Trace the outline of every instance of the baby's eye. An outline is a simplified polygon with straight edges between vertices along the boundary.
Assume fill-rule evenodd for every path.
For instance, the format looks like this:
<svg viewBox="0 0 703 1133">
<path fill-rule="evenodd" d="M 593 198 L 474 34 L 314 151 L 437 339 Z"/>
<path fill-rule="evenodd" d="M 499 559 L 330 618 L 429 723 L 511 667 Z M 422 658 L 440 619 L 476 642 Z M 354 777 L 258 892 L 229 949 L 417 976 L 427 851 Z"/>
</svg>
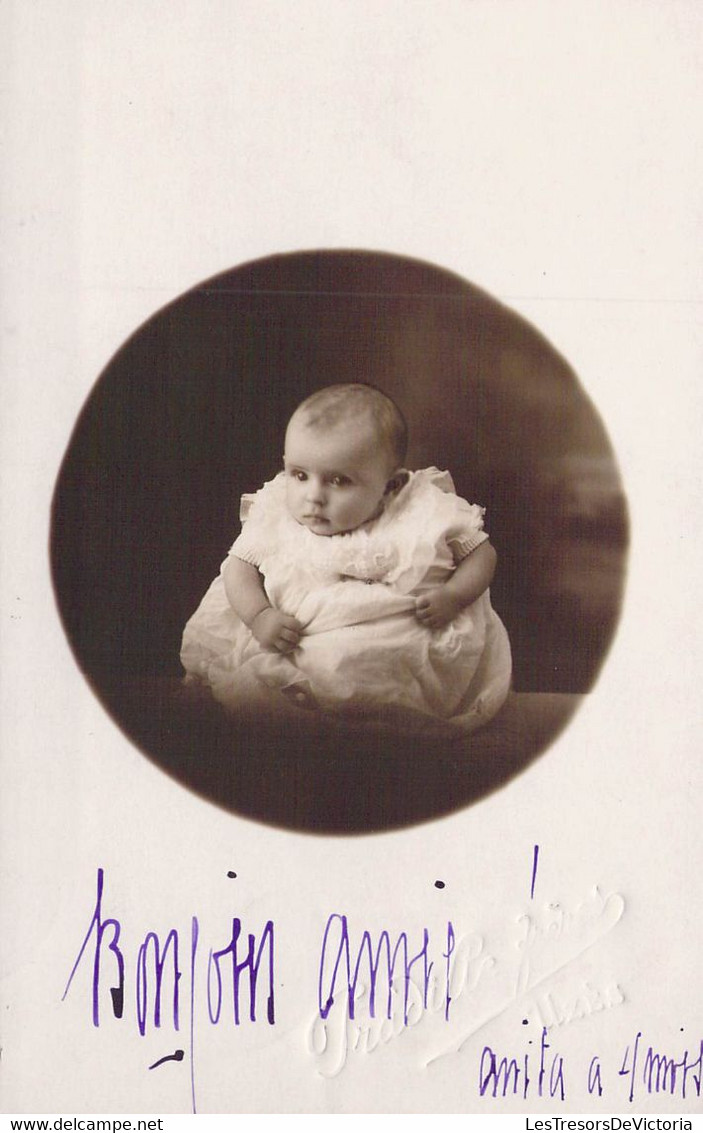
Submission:
<svg viewBox="0 0 703 1133">
<path fill-rule="evenodd" d="M 335 476 L 331 478 L 330 482 L 333 486 L 337 487 L 341 487 L 348 486 L 350 482 L 349 478 L 344 476 Z"/>
<path fill-rule="evenodd" d="M 292 470 L 291 475 L 294 479 L 298 481 L 303 482 L 307 480 L 307 475 L 304 471 L 298 470 Z"/>
</svg>

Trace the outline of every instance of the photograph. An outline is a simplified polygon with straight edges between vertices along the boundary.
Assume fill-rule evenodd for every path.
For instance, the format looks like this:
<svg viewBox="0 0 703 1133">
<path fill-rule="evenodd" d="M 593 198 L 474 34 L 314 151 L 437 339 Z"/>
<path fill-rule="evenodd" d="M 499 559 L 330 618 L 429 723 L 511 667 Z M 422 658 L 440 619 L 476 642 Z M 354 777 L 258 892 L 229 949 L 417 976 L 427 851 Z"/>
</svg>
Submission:
<svg viewBox="0 0 703 1133">
<path fill-rule="evenodd" d="M 52 513 L 52 565 L 58 603 L 76 661 L 126 736 L 180 781 L 235 812 L 311 832 L 365 832 L 421 821 L 469 804 L 524 769 L 558 734 L 593 685 L 617 625 L 626 565 L 627 513 L 616 461 L 603 422 L 567 363 L 536 329 L 474 285 L 437 266 L 390 254 L 323 250 L 267 257 L 200 284 L 139 327 L 104 370 L 82 410 L 59 475 Z"/>
</svg>

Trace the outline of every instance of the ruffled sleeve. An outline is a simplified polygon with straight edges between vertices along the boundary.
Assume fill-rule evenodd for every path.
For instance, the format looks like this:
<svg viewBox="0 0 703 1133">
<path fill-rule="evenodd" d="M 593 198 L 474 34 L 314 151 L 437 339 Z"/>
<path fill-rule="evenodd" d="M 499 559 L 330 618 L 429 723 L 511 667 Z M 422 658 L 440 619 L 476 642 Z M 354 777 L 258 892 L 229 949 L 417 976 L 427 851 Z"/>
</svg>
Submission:
<svg viewBox="0 0 703 1133">
<path fill-rule="evenodd" d="M 411 473 L 409 482 L 388 508 L 381 521 L 396 531 L 401 552 L 398 566 L 389 576 L 389 580 L 410 593 L 431 577 L 435 579 L 437 570 L 451 571 L 463 559 L 489 538 L 483 527 L 484 509 L 457 496 L 450 473 L 428 468 Z"/>
<path fill-rule="evenodd" d="M 476 504 L 471 504 L 456 495 L 456 489 L 450 473 L 432 467 L 422 471 L 422 475 L 427 482 L 450 497 L 451 503 L 445 499 L 443 511 L 447 525 L 442 534 L 443 541 L 450 550 L 455 563 L 459 563 L 490 537 L 483 529 L 484 508 Z M 447 504 L 452 510 L 454 514 L 448 513 Z"/>
<path fill-rule="evenodd" d="M 472 553 L 479 546 L 489 538 L 488 534 L 483 529 L 483 519 L 486 509 L 474 504 L 469 504 L 457 496 L 457 523 L 448 528 L 444 537 L 455 562 L 458 563 Z"/>
<path fill-rule="evenodd" d="M 284 509 L 285 483 L 283 474 L 279 474 L 275 479 L 264 484 L 258 492 L 242 494 L 240 505 L 240 519 L 242 523 L 242 530 L 229 551 L 229 555 L 238 558 L 259 568 L 265 556 L 276 543 L 281 520 L 285 515 Z"/>
</svg>

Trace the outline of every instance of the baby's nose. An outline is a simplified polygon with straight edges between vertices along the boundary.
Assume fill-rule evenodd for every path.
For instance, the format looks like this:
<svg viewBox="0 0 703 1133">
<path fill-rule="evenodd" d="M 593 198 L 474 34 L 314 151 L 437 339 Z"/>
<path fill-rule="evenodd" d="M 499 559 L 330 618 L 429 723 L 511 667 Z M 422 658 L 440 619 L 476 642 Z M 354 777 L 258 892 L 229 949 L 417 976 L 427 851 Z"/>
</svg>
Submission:
<svg viewBox="0 0 703 1133">
<path fill-rule="evenodd" d="M 307 482 L 307 497 L 310 502 L 319 503 L 323 502 L 324 498 L 324 486 L 321 481 L 316 478 L 310 478 Z"/>
</svg>

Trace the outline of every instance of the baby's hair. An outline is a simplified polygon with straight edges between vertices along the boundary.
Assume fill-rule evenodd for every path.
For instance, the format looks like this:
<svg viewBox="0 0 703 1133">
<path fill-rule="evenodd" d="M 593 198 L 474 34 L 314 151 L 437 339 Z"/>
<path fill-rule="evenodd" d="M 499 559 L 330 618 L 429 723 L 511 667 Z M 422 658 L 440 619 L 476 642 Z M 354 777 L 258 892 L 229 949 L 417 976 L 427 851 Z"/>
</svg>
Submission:
<svg viewBox="0 0 703 1133">
<path fill-rule="evenodd" d="M 403 464 L 407 452 L 408 434 L 406 422 L 400 410 L 393 400 L 374 386 L 364 383 L 334 384 L 318 390 L 301 403 L 293 416 L 304 415 L 306 423 L 313 427 L 332 427 L 351 418 L 365 416 L 370 419 L 389 452 L 395 469 Z"/>
</svg>

